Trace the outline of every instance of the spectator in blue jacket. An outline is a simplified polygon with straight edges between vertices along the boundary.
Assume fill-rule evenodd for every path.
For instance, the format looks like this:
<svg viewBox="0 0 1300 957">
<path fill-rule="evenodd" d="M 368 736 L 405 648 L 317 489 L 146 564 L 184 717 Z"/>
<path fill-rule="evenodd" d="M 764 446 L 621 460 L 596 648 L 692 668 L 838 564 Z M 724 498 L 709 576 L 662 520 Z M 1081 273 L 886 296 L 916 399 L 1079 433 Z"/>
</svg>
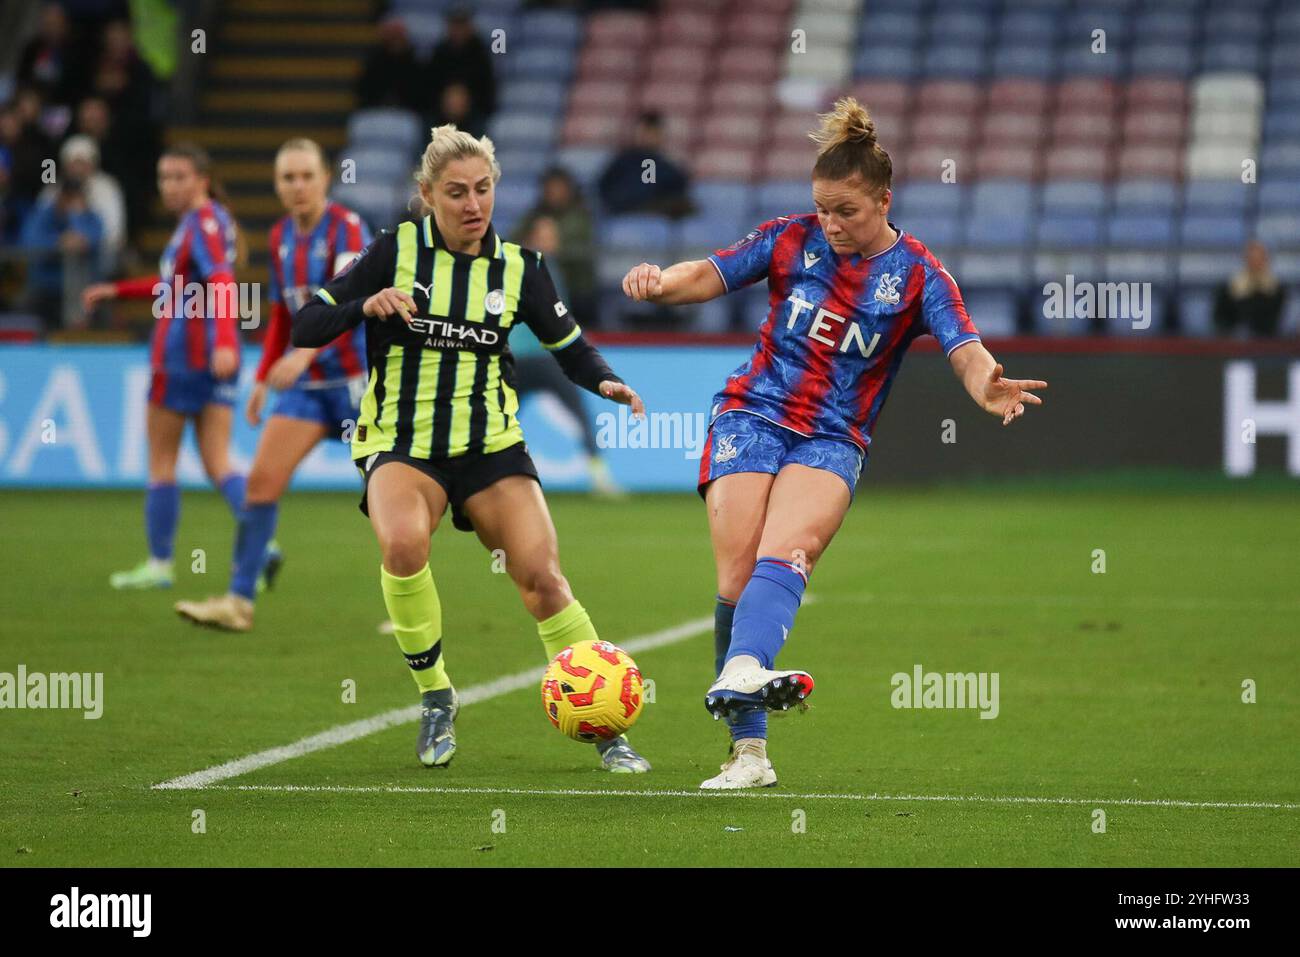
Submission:
<svg viewBox="0 0 1300 957">
<path fill-rule="evenodd" d="M 26 307 L 39 315 L 49 328 L 61 325 L 65 278 L 79 287 L 96 277 L 96 266 L 104 230 L 100 217 L 88 206 L 84 181 L 73 177 L 63 179 L 56 197 L 39 202 L 23 224 L 22 243 L 28 254 Z M 73 275 L 64 275 L 67 269 L 76 271 Z"/>
</svg>

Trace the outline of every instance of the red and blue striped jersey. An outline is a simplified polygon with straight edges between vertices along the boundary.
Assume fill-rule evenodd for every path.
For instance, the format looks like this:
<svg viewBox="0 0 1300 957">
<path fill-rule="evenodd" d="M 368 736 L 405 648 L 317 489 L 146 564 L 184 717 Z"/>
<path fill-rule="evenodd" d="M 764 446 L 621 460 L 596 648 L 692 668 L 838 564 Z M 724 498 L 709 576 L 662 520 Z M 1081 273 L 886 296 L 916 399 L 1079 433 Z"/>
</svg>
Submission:
<svg viewBox="0 0 1300 957">
<path fill-rule="evenodd" d="M 797 433 L 847 439 L 866 451 L 876 421 L 909 344 L 920 335 L 934 334 L 946 354 L 980 336 L 964 306 L 957 284 L 938 259 L 917 239 L 896 228 L 898 239 L 889 249 L 870 257 L 838 254 L 831 248 L 814 213 L 776 218 L 761 225 L 741 241 L 709 257 L 730 292 L 766 277 L 768 286 L 768 313 L 752 356 L 732 374 L 714 399 L 710 417 L 737 409 L 756 414 Z"/>
<path fill-rule="evenodd" d="M 211 200 L 182 216 L 160 259 L 160 276 L 116 282 L 118 296 L 156 297 L 156 319 L 151 338 L 151 368 L 175 373 L 210 369 L 211 353 L 216 347 L 239 348 L 237 299 L 233 270 L 236 242 L 236 228 L 232 217 L 222 205 Z M 156 296 L 155 288 L 159 282 L 168 287 L 162 296 Z"/>
<path fill-rule="evenodd" d="M 270 233 L 270 322 L 256 379 L 263 382 L 272 365 L 286 352 L 290 338 L 292 316 L 314 293 L 368 246 L 371 240 L 369 229 L 357 214 L 338 203 L 329 202 L 321 219 L 309 233 L 299 233 L 291 217 L 287 215 L 273 226 Z M 296 385 L 310 387 L 337 385 L 366 372 L 365 328 L 363 324 L 341 335 L 319 351 Z"/>
</svg>

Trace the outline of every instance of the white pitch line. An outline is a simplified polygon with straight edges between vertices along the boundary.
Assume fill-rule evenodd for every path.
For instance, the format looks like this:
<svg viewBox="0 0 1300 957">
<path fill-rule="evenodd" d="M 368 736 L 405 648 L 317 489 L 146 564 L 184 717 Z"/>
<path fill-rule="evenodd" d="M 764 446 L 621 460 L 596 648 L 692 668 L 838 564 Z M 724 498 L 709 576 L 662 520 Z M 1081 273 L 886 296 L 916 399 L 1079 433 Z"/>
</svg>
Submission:
<svg viewBox="0 0 1300 957">
<path fill-rule="evenodd" d="M 420 715 L 420 705 L 414 705 L 388 711 L 368 718 L 337 726 L 288 744 L 258 752 L 212 767 L 152 785 L 155 790 L 203 789 L 219 782 L 317 751 L 341 745 L 393 727 L 416 721 Z M 544 668 L 539 666 L 464 689 L 459 694 L 461 707 L 489 700 L 539 683 Z M 619 647 L 632 654 L 673 644 L 713 628 L 714 618 L 710 616 L 693 619 L 678 625 L 619 643 Z"/>
<path fill-rule="evenodd" d="M 827 800 L 885 802 L 939 802 L 993 804 L 1021 804 L 1165 807 L 1207 809 L 1267 809 L 1298 810 L 1300 804 L 1280 802 L 1229 802 L 1126 798 L 1116 799 L 1081 799 L 1064 797 L 1010 796 L 827 793 L 784 793 L 765 790 L 720 791 L 682 790 L 540 789 L 497 787 L 451 787 L 384 785 L 360 786 L 301 785 L 218 785 L 201 787 L 206 790 L 293 793 L 363 793 L 476 794 L 541 796 L 646 797 L 680 797 L 701 798 L 734 797 L 773 799 Z"/>
</svg>

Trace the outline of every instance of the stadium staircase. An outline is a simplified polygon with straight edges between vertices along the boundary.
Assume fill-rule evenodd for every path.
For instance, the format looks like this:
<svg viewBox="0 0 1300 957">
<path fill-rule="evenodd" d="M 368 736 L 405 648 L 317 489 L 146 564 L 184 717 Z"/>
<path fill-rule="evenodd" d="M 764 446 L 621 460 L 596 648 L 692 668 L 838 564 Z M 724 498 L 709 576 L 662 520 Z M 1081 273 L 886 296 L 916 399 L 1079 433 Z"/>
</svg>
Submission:
<svg viewBox="0 0 1300 957">
<path fill-rule="evenodd" d="M 237 273 L 241 281 L 266 281 L 268 229 L 283 212 L 272 185 L 272 160 L 277 147 L 292 136 L 309 136 L 331 153 L 345 145 L 347 116 L 355 107 L 355 85 L 366 52 L 374 41 L 373 4 L 367 0 L 226 0 L 221 5 L 207 44 L 206 63 L 199 73 L 198 116 L 194 124 L 168 128 L 166 142 L 194 142 L 208 150 L 248 246 L 250 262 Z M 147 264 L 156 263 L 175 225 L 159 205 L 152 225 L 141 233 L 141 250 Z M 133 304 L 128 321 L 151 322 L 148 302 Z"/>
</svg>

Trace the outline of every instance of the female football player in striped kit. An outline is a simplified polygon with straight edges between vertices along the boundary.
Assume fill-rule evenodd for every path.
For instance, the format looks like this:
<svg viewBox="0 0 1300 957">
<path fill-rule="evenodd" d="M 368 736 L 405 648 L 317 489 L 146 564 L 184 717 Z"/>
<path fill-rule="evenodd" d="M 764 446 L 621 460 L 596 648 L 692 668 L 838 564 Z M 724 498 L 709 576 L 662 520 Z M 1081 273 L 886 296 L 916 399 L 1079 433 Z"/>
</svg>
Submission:
<svg viewBox="0 0 1300 957">
<path fill-rule="evenodd" d="M 293 345 L 315 348 L 364 323 L 371 372 L 351 450 L 366 482 L 361 507 L 372 523 L 382 554 L 381 586 L 395 635 L 423 697 L 416 753 L 425 766 L 445 766 L 455 753 L 454 722 L 459 703 L 443 655 L 440 600 L 429 567 L 430 540 L 450 504 L 454 527 L 475 533 L 487 549 L 505 554 L 505 565 L 537 627 L 548 660 L 573 643 L 597 638 L 592 622 L 561 572 L 555 531 L 516 417 L 518 405 L 507 338 L 518 321 L 526 324 L 576 384 L 643 414 L 641 398 L 611 371 L 557 295 L 540 254 L 500 239 L 490 222 L 500 171 L 491 141 L 445 125 L 434 129 L 416 177 L 425 215 L 382 234 L 347 271 L 324 286 L 293 319 Z M 604 767 L 617 772 L 645 772 L 650 766 L 622 737 L 597 744 Z"/>
<path fill-rule="evenodd" d="M 224 205 L 206 152 L 194 145 L 170 146 L 158 160 L 158 186 L 164 206 L 179 218 L 178 224 L 161 257 L 160 276 L 91 285 L 82 293 L 85 310 L 114 297 L 154 298 L 157 319 L 152 334 L 150 358 L 152 373 L 146 416 L 149 461 L 145 513 L 149 558 L 133 569 L 113 574 L 109 582 L 115 589 L 169 588 L 173 581 L 172 552 L 180 508 L 175 466 L 187 421 L 193 421 L 203 467 L 237 518 L 243 505 L 245 478 L 232 467 L 228 453 L 239 362 L 238 300 L 233 271 L 238 242 L 236 224 Z"/>
<path fill-rule="evenodd" d="M 766 753 L 766 712 L 800 705 L 814 685 L 806 671 L 774 670 L 775 659 L 794 624 L 808 577 L 838 529 L 852 499 L 875 421 L 907 347 L 919 335 L 935 335 L 959 380 L 976 404 L 1008 425 L 1041 400 L 1033 391 L 1047 387 L 1046 381 L 1005 379 L 1002 367 L 982 345 L 953 278 L 921 242 L 889 222 L 892 165 L 865 107 L 844 97 L 812 136 L 819 148 L 811 179 L 814 212 L 766 221 L 738 243 L 707 258 L 665 268 L 643 263 L 629 271 L 622 284 L 628 297 L 668 304 L 704 302 L 766 277 L 771 305 L 754 352 L 715 395 L 697 486 L 706 503 L 717 572 L 715 659 L 717 679 L 705 695 L 706 708 L 729 722 L 733 751 L 718 775 L 702 783 L 704 790 L 774 786 L 777 778 Z"/>
<path fill-rule="evenodd" d="M 356 213 L 328 199 L 329 170 L 322 148 L 311 139 L 295 138 L 284 143 L 275 156 L 274 189 L 287 213 L 270 231 L 269 325 L 254 386 L 245 411 L 249 424 L 260 426 L 270 390 L 277 392 L 248 477 L 245 504 L 239 519 L 228 592 L 202 601 L 180 601 L 174 606 L 179 615 L 200 624 L 233 631 L 248 631 L 253 625 L 254 602 L 260 578 L 272 582 L 281 557 L 272 544 L 278 517 L 278 503 L 299 464 L 322 439 L 348 436 L 358 417 L 360 399 L 366 385 L 364 328 L 358 326 L 321 348 L 288 349 L 292 314 L 322 285 L 339 272 L 371 242 L 368 228 Z"/>
</svg>

